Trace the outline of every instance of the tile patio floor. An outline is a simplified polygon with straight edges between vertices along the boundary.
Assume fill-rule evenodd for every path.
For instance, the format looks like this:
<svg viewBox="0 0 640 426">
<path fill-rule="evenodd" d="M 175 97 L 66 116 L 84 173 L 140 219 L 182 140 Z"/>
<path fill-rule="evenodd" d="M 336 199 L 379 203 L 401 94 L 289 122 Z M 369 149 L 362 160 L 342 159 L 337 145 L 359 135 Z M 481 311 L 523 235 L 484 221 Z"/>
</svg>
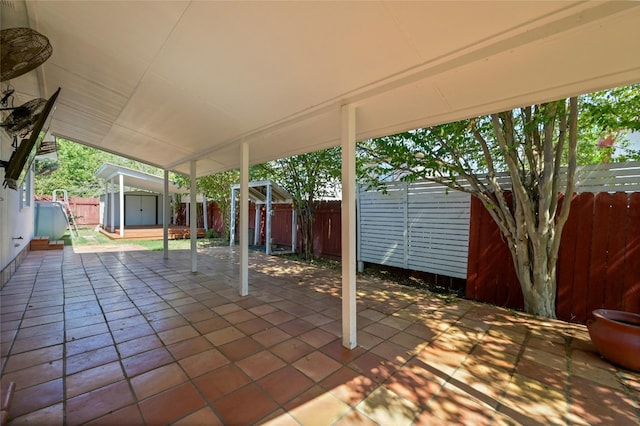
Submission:
<svg viewBox="0 0 640 426">
<path fill-rule="evenodd" d="M 125 251 L 77 254 L 68 246 L 63 252 L 32 252 L 1 292 L 1 334 L 2 382 L 16 381 L 10 424 L 195 425 L 242 425 L 259 423 L 289 425 L 530 424 L 639 424 L 640 375 L 614 367 L 597 356 L 584 326 L 537 319 L 498 308 L 462 300 L 448 300 L 377 279 L 358 279 L 358 311 L 359 347 L 351 352 L 340 347 L 340 276 L 334 272 L 252 252 L 250 256 L 250 297 L 237 297 L 237 257 L 228 247 L 199 253 L 199 273 L 191 275 L 188 251 L 172 251 L 170 260 L 164 261 L 161 252 Z"/>
</svg>

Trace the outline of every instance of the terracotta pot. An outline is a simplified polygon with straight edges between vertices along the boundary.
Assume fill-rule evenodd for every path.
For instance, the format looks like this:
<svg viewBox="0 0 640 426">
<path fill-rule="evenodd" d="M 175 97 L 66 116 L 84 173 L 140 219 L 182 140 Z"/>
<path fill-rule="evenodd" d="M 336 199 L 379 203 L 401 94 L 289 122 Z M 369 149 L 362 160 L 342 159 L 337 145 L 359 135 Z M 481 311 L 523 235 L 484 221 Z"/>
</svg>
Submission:
<svg viewBox="0 0 640 426">
<path fill-rule="evenodd" d="M 591 339 L 602 356 L 613 363 L 634 371 L 640 371 L 640 314 L 614 310 L 598 309 L 592 312 L 594 319 L 586 322 Z"/>
</svg>

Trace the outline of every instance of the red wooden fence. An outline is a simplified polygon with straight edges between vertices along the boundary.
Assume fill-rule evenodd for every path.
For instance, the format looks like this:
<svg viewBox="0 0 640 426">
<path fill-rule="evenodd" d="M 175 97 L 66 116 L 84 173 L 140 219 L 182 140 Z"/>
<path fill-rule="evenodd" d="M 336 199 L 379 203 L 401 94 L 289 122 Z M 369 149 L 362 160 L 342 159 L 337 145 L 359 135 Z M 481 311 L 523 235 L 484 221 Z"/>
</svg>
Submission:
<svg viewBox="0 0 640 426">
<path fill-rule="evenodd" d="M 314 239 L 313 243 L 314 251 L 319 256 L 337 259 L 341 259 L 341 201 L 328 201 L 318 203 L 316 207 L 316 213 L 313 232 L 314 234 Z"/>
<path fill-rule="evenodd" d="M 72 211 L 73 211 L 77 225 L 99 225 L 99 218 L 100 200 L 97 198 L 91 198 L 69 197 L 69 203 Z"/>
<path fill-rule="evenodd" d="M 640 313 L 640 193 L 629 194 L 625 193 L 584 193 L 573 197 L 571 211 L 563 233 L 557 269 L 557 315 L 559 319 L 575 322 L 585 322 L 592 310 L 598 308 L 617 309 Z M 472 197 L 470 234 L 466 296 L 472 299 L 518 309 L 523 308 L 523 298 L 515 273 L 510 253 L 495 223 L 478 200 Z"/>
<path fill-rule="evenodd" d="M 315 204 L 315 217 L 313 228 L 314 235 L 313 246 L 314 253 L 318 256 L 337 259 L 341 257 L 341 201 L 323 201 Z M 274 212 L 271 223 L 271 237 L 275 245 L 286 246 L 291 246 L 292 206 L 287 204 L 274 204 L 272 208 Z M 260 232 L 260 244 L 264 244 L 265 238 L 265 231 L 264 206 L 261 211 Z M 249 209 L 249 226 L 253 229 L 255 218 L 255 209 L 252 204 Z M 297 241 L 298 245 L 298 251 L 302 249 L 301 235 L 298 231 Z"/>
<path fill-rule="evenodd" d="M 77 225 L 98 225 L 100 220 L 100 202 L 99 198 L 68 197 L 68 200 Z M 41 196 L 37 195 L 33 198 L 37 201 L 52 201 L 52 196 L 47 195 Z"/>
<path fill-rule="evenodd" d="M 212 201 L 207 201 L 207 221 L 208 229 L 213 229 L 221 236 L 225 235 L 224 220 L 223 214 L 216 203 Z M 175 224 L 184 226 L 186 225 L 187 205 L 186 203 L 181 203 L 175 219 Z M 197 203 L 197 227 L 204 228 L 204 222 L 202 210 L 202 203 Z"/>
</svg>

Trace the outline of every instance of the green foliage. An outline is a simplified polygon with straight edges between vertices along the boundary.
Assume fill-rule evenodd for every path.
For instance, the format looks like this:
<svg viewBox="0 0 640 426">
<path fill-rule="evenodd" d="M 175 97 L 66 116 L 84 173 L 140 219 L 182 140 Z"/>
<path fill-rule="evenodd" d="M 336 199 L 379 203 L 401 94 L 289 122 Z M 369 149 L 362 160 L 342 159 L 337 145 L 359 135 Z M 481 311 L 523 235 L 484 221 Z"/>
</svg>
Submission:
<svg viewBox="0 0 640 426">
<path fill-rule="evenodd" d="M 225 234 L 227 238 L 230 226 L 231 189 L 232 185 L 239 182 L 240 178 L 238 169 L 201 177 L 196 179 L 196 187 L 198 192 L 204 194 L 211 201 L 215 201 L 223 214 Z M 190 180 L 188 176 L 176 174 L 174 180 L 179 187 L 190 188 Z"/>
<path fill-rule="evenodd" d="M 162 175 L 162 170 L 155 167 L 73 142 L 57 138 L 57 162 L 37 159 L 35 163 L 36 176 L 35 181 L 35 194 L 40 195 L 51 195 L 55 189 L 67 189 L 69 196 L 82 197 L 96 197 L 104 193 L 104 180 L 96 178 L 95 174 L 103 163 L 107 162 L 159 176 Z"/>
<path fill-rule="evenodd" d="M 301 231 L 304 256 L 308 259 L 314 258 L 312 242 L 313 242 L 313 226 L 315 202 L 324 197 L 333 196 L 336 186 L 340 182 L 341 172 L 341 147 L 334 147 L 328 149 L 295 156 L 266 163 L 253 167 L 251 171 L 251 178 L 259 180 L 269 179 L 288 191 L 293 196 L 293 203 L 298 215 L 298 223 Z"/>
<path fill-rule="evenodd" d="M 295 208 L 306 208 L 315 201 L 328 196 L 333 196 L 336 185 L 340 180 L 341 174 L 341 147 L 335 147 L 327 149 L 277 160 L 255 166 L 251 170 L 251 179 L 270 179 L 293 195 Z"/>
<path fill-rule="evenodd" d="M 490 116 L 479 117 L 411 131 L 363 142 L 358 148 L 364 171 L 361 175 L 364 182 L 373 187 L 383 185 L 385 181 L 399 180 L 412 181 L 423 178 L 439 181 L 457 189 L 462 189 L 456 183 L 456 179 L 488 172 L 491 168 L 496 172 L 507 171 L 505 156 L 513 154 L 522 157 L 521 170 L 523 175 L 537 167 L 527 159 L 540 154 L 541 129 L 545 122 L 554 118 L 544 108 L 558 107 L 556 102 L 513 110 L 512 128 L 516 135 L 513 145 L 508 146 L 509 152 L 504 152 L 499 147 L 495 138 L 494 125 Z M 633 85 L 584 95 L 579 98 L 578 137 L 576 156 L 578 164 L 594 164 L 610 161 L 640 160 L 640 151 L 629 148 L 627 130 L 640 131 L 640 85 Z M 615 142 L 612 148 L 598 147 L 599 141 L 611 136 Z M 561 162 L 565 166 L 569 158 L 566 144 Z M 494 115 L 500 119 L 505 117 L 506 112 Z"/>
<path fill-rule="evenodd" d="M 628 131 L 640 131 L 640 84 L 636 84 L 588 94 L 581 96 L 580 100 L 579 127 L 578 164 L 594 164 L 611 161 L 617 161 L 640 160 L 640 148 L 629 146 Z M 614 143 L 610 148 L 602 146 L 598 147 L 598 142 L 608 138 Z"/>
<path fill-rule="evenodd" d="M 99 179 L 95 177 L 95 173 L 104 161 L 104 153 L 95 149 L 68 141 L 58 138 L 57 143 L 58 165 L 57 169 L 49 173 L 41 172 L 52 168 L 51 161 L 46 162 L 36 161 L 35 193 L 39 195 L 51 195 L 55 189 L 67 189 L 70 196 L 95 197 L 104 191 L 104 183 Z"/>
</svg>

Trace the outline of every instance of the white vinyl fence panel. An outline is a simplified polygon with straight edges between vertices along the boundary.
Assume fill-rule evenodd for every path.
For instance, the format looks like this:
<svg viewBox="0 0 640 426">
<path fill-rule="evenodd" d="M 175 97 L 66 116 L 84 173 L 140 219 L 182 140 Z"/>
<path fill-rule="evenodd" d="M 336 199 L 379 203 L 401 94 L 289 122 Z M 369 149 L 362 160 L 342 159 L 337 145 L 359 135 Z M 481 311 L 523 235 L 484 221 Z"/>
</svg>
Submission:
<svg viewBox="0 0 640 426">
<path fill-rule="evenodd" d="M 373 263 L 461 278 L 466 278 L 470 213 L 470 195 L 455 191 L 447 191 L 440 185 L 424 182 L 410 183 L 395 183 L 387 186 L 387 194 L 360 189 L 358 202 L 359 222 L 358 261 Z"/>
</svg>

